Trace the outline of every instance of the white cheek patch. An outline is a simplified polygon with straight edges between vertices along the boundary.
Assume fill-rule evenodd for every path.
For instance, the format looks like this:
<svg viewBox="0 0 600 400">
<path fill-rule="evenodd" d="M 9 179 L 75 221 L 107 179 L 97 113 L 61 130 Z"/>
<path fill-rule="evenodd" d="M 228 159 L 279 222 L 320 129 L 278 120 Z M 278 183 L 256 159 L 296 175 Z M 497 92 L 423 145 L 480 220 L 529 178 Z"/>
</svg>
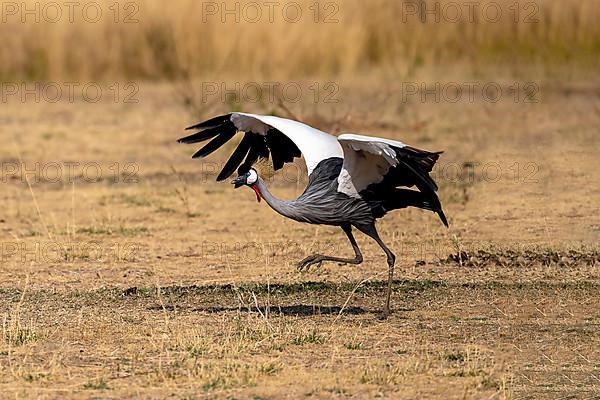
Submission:
<svg viewBox="0 0 600 400">
<path fill-rule="evenodd" d="M 252 169 L 250 169 L 248 178 L 247 179 L 247 184 L 254 184 L 258 180 L 258 176 L 256 171 Z"/>
</svg>

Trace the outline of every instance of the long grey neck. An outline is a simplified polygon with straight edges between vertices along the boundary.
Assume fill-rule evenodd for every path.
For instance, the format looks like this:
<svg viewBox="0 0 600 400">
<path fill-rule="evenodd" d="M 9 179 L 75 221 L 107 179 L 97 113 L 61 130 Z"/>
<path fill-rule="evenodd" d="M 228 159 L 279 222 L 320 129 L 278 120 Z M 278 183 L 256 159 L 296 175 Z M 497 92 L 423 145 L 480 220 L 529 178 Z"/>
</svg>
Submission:
<svg viewBox="0 0 600 400">
<path fill-rule="evenodd" d="M 273 210 L 286 217 L 294 219 L 298 219 L 299 216 L 297 207 L 294 201 L 290 201 L 282 200 L 278 199 L 271 194 L 266 185 L 264 181 L 259 177 L 255 185 L 256 185 L 262 197 Z"/>
</svg>

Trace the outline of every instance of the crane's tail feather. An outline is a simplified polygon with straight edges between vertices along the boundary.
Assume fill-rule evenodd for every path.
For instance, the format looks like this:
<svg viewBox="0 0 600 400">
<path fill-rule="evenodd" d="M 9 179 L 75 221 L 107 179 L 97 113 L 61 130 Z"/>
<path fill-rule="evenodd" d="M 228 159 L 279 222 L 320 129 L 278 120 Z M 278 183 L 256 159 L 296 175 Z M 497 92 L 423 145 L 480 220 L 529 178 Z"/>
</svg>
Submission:
<svg viewBox="0 0 600 400">
<path fill-rule="evenodd" d="M 414 207 L 432 211 L 438 214 L 439 218 L 446 227 L 449 227 L 447 219 L 442 209 L 441 204 L 437 195 L 435 192 L 429 193 L 424 193 L 419 191 L 407 189 L 396 189 L 389 195 L 388 199 L 384 200 L 383 206 L 385 210 L 389 211 L 409 207 Z"/>
<path fill-rule="evenodd" d="M 443 224 L 447 227 L 445 228 L 449 228 L 449 225 L 445 215 L 443 211 L 443 210 L 440 209 L 439 211 L 436 211 Z"/>
</svg>

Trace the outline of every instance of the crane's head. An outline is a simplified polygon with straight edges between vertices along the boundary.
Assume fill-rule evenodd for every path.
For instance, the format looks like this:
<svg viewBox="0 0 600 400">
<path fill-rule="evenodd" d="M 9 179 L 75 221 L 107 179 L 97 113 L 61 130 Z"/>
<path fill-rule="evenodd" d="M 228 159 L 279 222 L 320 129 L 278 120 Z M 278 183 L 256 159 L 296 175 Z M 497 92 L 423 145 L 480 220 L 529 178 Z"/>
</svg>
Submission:
<svg viewBox="0 0 600 400">
<path fill-rule="evenodd" d="M 261 202 L 261 197 L 260 192 L 256 184 L 258 180 L 258 174 L 256 170 L 251 167 L 248 172 L 244 174 L 240 175 L 235 179 L 231 181 L 236 189 L 242 186 L 248 186 L 252 188 L 255 192 L 258 202 Z"/>
</svg>

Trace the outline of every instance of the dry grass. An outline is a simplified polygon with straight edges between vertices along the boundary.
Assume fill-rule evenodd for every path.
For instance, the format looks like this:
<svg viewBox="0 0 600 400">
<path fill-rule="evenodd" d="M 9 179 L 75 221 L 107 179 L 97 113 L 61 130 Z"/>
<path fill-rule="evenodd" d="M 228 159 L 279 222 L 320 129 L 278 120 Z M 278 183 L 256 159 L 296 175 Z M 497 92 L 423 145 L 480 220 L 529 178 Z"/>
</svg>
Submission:
<svg viewBox="0 0 600 400">
<path fill-rule="evenodd" d="M 113 23 L 113 3 L 101 4 L 104 17 L 98 23 L 68 22 L 66 12 L 58 23 L 21 23 L 21 16 L 1 15 L 0 80 L 102 81 L 135 80 L 140 84 L 136 104 L 110 100 L 108 86 L 102 101 L 23 102 L 13 95 L 0 106 L 0 202 L 0 398 L 75 398 L 368 398 L 515 399 L 596 398 L 599 393 L 600 194 L 597 183 L 600 111 L 597 76 L 600 47 L 599 8 L 594 0 L 519 2 L 520 18 L 515 23 L 511 0 L 495 1 L 503 10 L 501 21 L 435 21 L 404 13 L 408 3 L 435 7 L 434 1 L 352 0 L 320 4 L 322 18 L 338 4 L 337 23 L 314 23 L 312 1 L 299 0 L 305 18 L 293 24 L 276 14 L 273 23 L 222 22 L 220 16 L 202 16 L 203 1 L 181 0 L 172 4 L 140 0 L 135 24 L 122 23 L 130 9 L 120 2 L 120 21 Z M 391 318 L 378 321 L 386 275 L 384 256 L 371 240 L 357 236 L 366 261 L 360 266 L 326 264 L 318 270 L 298 274 L 293 264 L 311 253 L 351 255 L 343 234 L 335 229 L 294 223 L 277 215 L 249 191 L 213 182 L 233 145 L 202 163 L 189 159 L 194 148 L 175 144 L 184 127 L 200 118 L 237 109 L 295 117 L 332 133 L 357 132 L 397 139 L 429 150 L 446 150 L 434 172 L 451 229 L 446 230 L 432 213 L 408 209 L 390 214 L 379 225 L 380 234 L 398 256 Z M 475 101 L 421 101 L 420 94 L 404 99 L 402 82 L 432 85 L 452 81 L 497 82 L 505 92 L 500 102 Z M 243 96 L 201 98 L 202 80 L 232 85 L 252 81 L 297 81 L 306 94 L 296 103 L 281 97 L 251 101 Z M 275 194 L 289 199 L 298 194 L 306 182 L 302 166 L 290 167 L 269 180 Z M 532 103 L 526 90 L 517 102 L 511 89 L 516 79 L 534 82 L 539 89 Z M 323 102 L 327 80 L 336 84 L 335 102 Z M 316 80 L 321 86 L 320 100 L 315 100 L 310 89 Z M 538 24 L 525 20 L 534 3 Z M 148 83 L 144 80 L 178 80 L 177 84 Z M 79 162 L 72 172 L 65 163 Z"/>
<path fill-rule="evenodd" d="M 276 215 L 263 204 L 257 204 L 252 193 L 212 181 L 227 152 L 216 154 L 206 165 L 189 159 L 194 149 L 174 143 L 183 126 L 194 119 L 177 100 L 172 87 L 142 86 L 139 104 L 34 104 L 6 103 L 0 111 L 0 140 L 10 145 L 0 148 L 3 165 L 20 159 L 31 171 L 32 163 L 74 159 L 97 162 L 109 178 L 91 182 L 78 174 L 70 181 L 53 182 L 31 172 L 28 182 L 17 175 L 6 176 L 2 183 L 0 313 L 3 322 L 0 343 L 0 392 L 12 397 L 217 398 L 345 397 L 434 398 L 558 398 L 575 393 L 582 398 L 598 395 L 598 250 L 599 228 L 598 191 L 591 171 L 598 170 L 598 98 L 590 91 L 544 90 L 539 103 L 403 103 L 396 97 L 379 97 L 359 86 L 346 90 L 342 102 L 313 111 L 309 104 L 292 105 L 290 110 L 325 129 L 357 131 L 400 139 L 417 146 L 446 150 L 436 175 L 451 228 L 446 231 L 432 214 L 414 210 L 395 212 L 380 223 L 381 234 L 398 255 L 398 276 L 394 284 L 393 313 L 388 322 L 377 321 L 385 285 L 384 258 L 377 246 L 360 236 L 366 262 L 358 267 L 326 264 L 318 271 L 298 274 L 292 264 L 312 252 L 350 254 L 343 235 L 334 229 L 293 223 Z M 278 195 L 289 198 L 301 191 L 303 180 L 285 179 L 278 173 L 270 184 Z M 115 163 L 137 165 L 136 180 L 125 180 L 108 167 Z M 468 162 L 478 165 L 473 174 L 446 175 L 443 168 Z M 498 163 L 507 171 L 499 180 L 486 178 L 482 165 Z M 528 174 L 514 176 L 514 163 L 537 165 L 533 178 Z M 366 97 L 377 114 L 362 110 Z"/>
<path fill-rule="evenodd" d="M 0 77 L 5 80 L 72 80 L 159 79 L 234 77 L 238 80 L 267 79 L 297 79 L 301 77 L 335 77 L 384 73 L 393 80 L 410 77 L 424 69 L 443 70 L 447 75 L 457 64 L 476 75 L 492 69 L 501 71 L 504 76 L 513 76 L 523 70 L 539 75 L 545 71 L 559 73 L 563 77 L 571 77 L 579 71 L 591 76 L 599 68 L 600 30 L 596 22 L 600 16 L 596 0 L 518 1 L 518 16 L 512 0 L 478 1 L 471 21 L 471 10 L 461 2 L 376 0 L 368 2 L 353 0 L 318 3 L 319 14 L 316 23 L 314 1 L 304 0 L 297 2 L 303 15 L 293 24 L 283 16 L 285 2 L 276 4 L 271 23 L 267 6 L 261 7 L 262 17 L 255 23 L 247 2 L 204 2 L 181 0 L 169 5 L 149 0 L 119 4 L 119 13 L 116 24 L 113 3 L 98 3 L 103 14 L 98 22 L 87 22 L 82 16 L 85 2 L 78 5 L 70 23 L 68 10 L 63 7 L 61 19 L 53 23 L 54 10 L 44 8 L 47 3 L 29 0 L 4 13 L 0 29 L 3 39 L 0 49 Z M 229 10 L 239 8 L 238 14 L 222 15 L 226 3 Z M 421 15 L 418 10 L 441 10 L 435 15 Z M 35 23 L 36 13 L 25 14 L 26 10 L 35 10 L 37 4 L 40 23 Z M 210 13 L 206 7 L 211 4 L 218 6 L 217 15 Z M 495 8 L 501 9 L 501 16 L 495 21 Z M 455 20 L 456 4 L 462 17 Z"/>
</svg>

